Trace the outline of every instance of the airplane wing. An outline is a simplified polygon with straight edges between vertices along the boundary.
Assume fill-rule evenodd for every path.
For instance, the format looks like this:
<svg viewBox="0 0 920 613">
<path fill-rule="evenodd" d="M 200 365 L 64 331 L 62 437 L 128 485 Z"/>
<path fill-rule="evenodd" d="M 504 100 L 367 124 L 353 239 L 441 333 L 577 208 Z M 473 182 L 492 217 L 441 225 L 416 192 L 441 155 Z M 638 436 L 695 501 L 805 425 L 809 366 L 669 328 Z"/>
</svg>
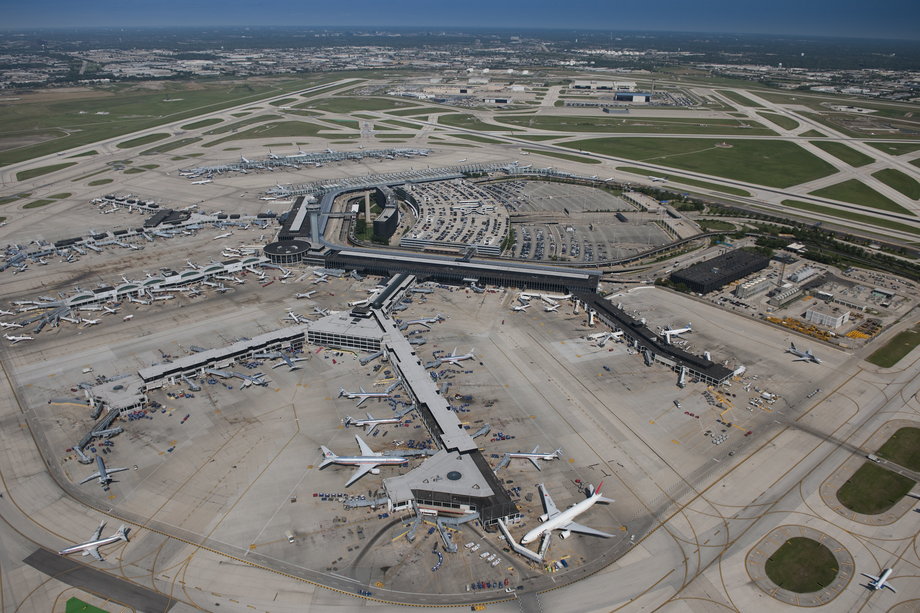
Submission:
<svg viewBox="0 0 920 613">
<path fill-rule="evenodd" d="M 375 456 L 380 454 L 373 452 L 371 448 L 357 435 L 355 435 L 356 441 L 358 442 L 362 457 L 363 456 Z"/>
<path fill-rule="evenodd" d="M 366 433 L 367 435 L 371 435 L 373 431 L 374 431 L 378 424 L 374 423 L 368 423 L 370 424 L 366 424 Z"/>
<path fill-rule="evenodd" d="M 529 457 L 528 459 L 530 460 L 532 464 L 536 467 L 538 471 L 542 470 L 539 465 L 538 461 L 533 457 Z"/>
<path fill-rule="evenodd" d="M 83 484 L 92 480 L 100 477 L 100 472 L 96 472 L 79 482 L 79 484 Z M 110 470 L 106 472 L 113 472 Z M 97 536 L 93 538 L 98 538 L 98 535 Z"/>
<path fill-rule="evenodd" d="M 871 574 L 864 573 L 860 573 L 861 575 L 870 579 L 875 582 L 879 581 L 879 577 L 871 575 Z"/>
<path fill-rule="evenodd" d="M 608 538 L 614 536 L 611 534 L 607 533 L 573 522 L 572 522 L 563 527 L 563 529 L 578 533 Z"/>
<path fill-rule="evenodd" d="M 810 361 L 810 358 L 802 356 L 803 357 L 797 357 L 792 361 Z"/>
<path fill-rule="evenodd" d="M 365 395 L 363 398 L 362 396 L 355 406 L 359 406 L 368 399 L 367 398 Z"/>
<path fill-rule="evenodd" d="M 107 468 L 107 473 L 110 475 L 114 473 L 125 471 L 130 469 L 126 468 Z"/>
<path fill-rule="evenodd" d="M 347 487 L 360 478 L 371 471 L 375 467 L 370 464 L 365 464 L 360 466 L 346 483 L 344 487 Z"/>
<path fill-rule="evenodd" d="M 99 552 L 97 547 L 93 547 L 84 551 L 84 555 L 90 555 L 98 561 L 103 561 L 103 559 Z"/>
<path fill-rule="evenodd" d="M 549 518 L 551 518 L 559 514 L 560 512 L 542 483 L 538 486 L 545 512 Z"/>
<path fill-rule="evenodd" d="M 105 522 L 102 522 L 95 531 L 93 535 L 90 539 L 90 541 L 100 540 L 101 533 L 105 525 Z"/>
<path fill-rule="evenodd" d="M 894 593 L 896 593 L 896 591 L 891 585 L 886 582 L 883 586 L 883 587 L 888 589 L 892 591 Z"/>
</svg>

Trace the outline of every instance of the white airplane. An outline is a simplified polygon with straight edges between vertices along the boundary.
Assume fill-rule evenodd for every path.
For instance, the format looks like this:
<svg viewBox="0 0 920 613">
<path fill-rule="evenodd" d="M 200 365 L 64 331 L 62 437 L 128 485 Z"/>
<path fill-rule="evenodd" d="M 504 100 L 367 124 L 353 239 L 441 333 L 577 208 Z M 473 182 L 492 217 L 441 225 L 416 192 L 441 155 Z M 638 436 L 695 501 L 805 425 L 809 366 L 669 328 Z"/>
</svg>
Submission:
<svg viewBox="0 0 920 613">
<path fill-rule="evenodd" d="M 244 163 L 250 163 L 250 161 L 241 154 L 240 157 L 241 162 Z"/>
<path fill-rule="evenodd" d="M 400 423 L 403 416 L 414 409 L 413 406 L 391 418 L 374 418 L 369 411 L 366 419 L 356 419 L 348 416 L 342 421 L 346 427 L 351 426 L 365 427 L 366 435 L 371 435 L 377 426 L 380 425 Z"/>
<path fill-rule="evenodd" d="M 666 178 L 662 177 L 655 176 L 649 175 L 647 178 L 654 182 L 666 182 L 667 180 Z"/>
<path fill-rule="evenodd" d="M 107 491 L 109 484 L 112 480 L 111 474 L 128 470 L 128 468 L 107 468 L 101 456 L 96 455 L 97 472 L 95 472 L 78 483 L 83 484 L 94 479 L 98 479 L 100 486 Z"/>
<path fill-rule="evenodd" d="M 888 568 L 889 569 L 884 569 L 881 575 L 877 577 L 866 573 L 860 573 L 871 580 L 868 585 L 869 588 L 873 590 L 878 590 L 886 588 L 896 593 L 896 591 L 887 581 L 889 577 L 892 573 L 894 569 Z"/>
<path fill-rule="evenodd" d="M 521 305 L 512 306 L 512 310 L 515 311 L 526 311 L 527 308 L 531 306 L 531 304 L 530 303 L 526 303 Z"/>
<path fill-rule="evenodd" d="M 290 371 L 298 370 L 300 367 L 295 365 L 295 362 L 305 361 L 309 358 L 305 357 L 291 357 L 284 353 L 285 352 L 273 352 L 265 354 L 255 354 L 254 357 L 266 359 L 278 359 L 283 360 L 272 366 L 273 369 L 283 365 L 287 365 Z"/>
<path fill-rule="evenodd" d="M 190 184 L 195 185 L 200 185 L 212 183 L 214 181 L 211 179 L 202 179 L 204 180 L 194 181 Z"/>
<path fill-rule="evenodd" d="M 314 284 L 322 283 L 326 283 L 330 280 L 328 280 L 328 275 L 324 274 L 321 274 L 314 278 L 312 282 Z"/>
<path fill-rule="evenodd" d="M 555 459 L 559 459 L 562 449 L 560 448 L 550 453 L 539 453 L 538 450 L 539 446 L 535 446 L 532 452 L 513 452 L 505 454 L 512 459 L 528 459 L 539 471 L 541 469 L 537 461 L 538 460 L 550 461 Z"/>
<path fill-rule="evenodd" d="M 292 321 L 297 324 L 308 323 L 310 320 L 293 312 L 292 310 L 288 310 L 287 315 L 282 319 Z"/>
<path fill-rule="evenodd" d="M 560 305 L 557 302 L 556 304 L 548 305 L 544 306 L 544 311 L 547 312 L 557 312 Z"/>
<path fill-rule="evenodd" d="M 344 486 L 347 487 L 367 473 L 380 474 L 379 465 L 402 465 L 408 462 L 407 458 L 396 456 L 385 456 L 370 449 L 359 435 L 354 435 L 361 452 L 362 456 L 338 456 L 326 447 L 321 445 L 324 459 L 319 468 L 322 469 L 331 464 L 352 465 L 359 467 Z"/>
<path fill-rule="evenodd" d="M 12 344 L 16 344 L 23 341 L 30 341 L 35 339 L 29 336 L 11 336 L 4 333 L 4 338 L 11 342 Z"/>
<path fill-rule="evenodd" d="M 24 327 L 20 324 L 16 323 L 12 323 L 0 322 L 0 327 L 5 328 L 21 328 Z"/>
<path fill-rule="evenodd" d="M 101 321 L 98 319 L 90 319 L 82 318 L 81 321 L 85 328 L 86 327 L 94 325 L 96 325 Z"/>
<path fill-rule="evenodd" d="M 0 316 L 9 315 L 14 315 L 14 312 L 4 310 L 0 309 Z"/>
<path fill-rule="evenodd" d="M 316 292 L 316 290 L 314 290 L 304 293 L 297 293 L 295 294 L 295 298 L 299 299 L 306 298 L 311 298 Z"/>
<path fill-rule="evenodd" d="M 821 364 L 821 360 L 811 353 L 810 350 L 800 350 L 796 348 L 793 342 L 790 342 L 790 347 L 784 352 L 798 356 L 792 361 L 809 361 L 817 364 Z"/>
<path fill-rule="evenodd" d="M 340 398 L 344 396 L 350 399 L 360 399 L 356 406 L 360 406 L 364 401 L 370 398 L 378 398 L 376 399 L 390 398 L 390 394 L 386 392 L 366 392 L 363 387 L 360 387 L 360 392 L 347 392 L 344 388 L 340 388 L 340 392 L 338 396 Z"/>
<path fill-rule="evenodd" d="M 474 358 L 474 348 L 468 354 L 458 355 L 456 352 L 457 349 L 456 346 L 449 356 L 446 356 L 439 358 L 439 362 L 442 363 L 455 364 L 465 360 L 472 359 Z"/>
<path fill-rule="evenodd" d="M 104 538 L 100 538 L 101 532 L 105 525 L 104 520 L 96 530 L 90 540 L 64 549 L 58 552 L 59 555 L 68 555 L 72 553 L 81 552 L 83 556 L 91 555 L 98 561 L 103 561 L 98 549 L 103 546 L 120 541 L 128 542 L 127 534 L 130 529 L 122 525 L 116 533 L 109 537 Z"/>
<path fill-rule="evenodd" d="M 131 320 L 134 316 L 133 314 L 130 314 L 123 317 L 123 321 L 127 321 Z"/>
<path fill-rule="evenodd" d="M 669 324 L 666 328 L 660 328 L 661 333 L 664 335 L 667 344 L 670 344 L 672 337 L 677 337 L 683 333 L 692 332 L 692 324 L 688 322 L 687 326 L 682 328 L 671 328 Z"/>
<path fill-rule="evenodd" d="M 107 306 L 103 305 L 104 313 L 107 314 L 114 314 L 118 313 L 118 309 L 116 308 L 111 308 Z"/>
<path fill-rule="evenodd" d="M 550 535 L 553 530 L 562 530 L 562 537 L 566 538 L 573 532 L 608 538 L 613 535 L 577 523 L 572 520 L 593 506 L 597 502 L 613 503 L 613 500 L 600 496 L 602 482 L 588 498 L 573 505 L 564 511 L 559 511 L 542 483 L 538 485 L 545 512 L 540 518 L 542 523 L 525 534 L 520 543 L 525 545 L 544 535 Z"/>
<path fill-rule="evenodd" d="M 217 240 L 221 239 L 226 238 L 232 235 L 234 233 L 231 231 L 215 236 L 212 240 Z"/>
</svg>

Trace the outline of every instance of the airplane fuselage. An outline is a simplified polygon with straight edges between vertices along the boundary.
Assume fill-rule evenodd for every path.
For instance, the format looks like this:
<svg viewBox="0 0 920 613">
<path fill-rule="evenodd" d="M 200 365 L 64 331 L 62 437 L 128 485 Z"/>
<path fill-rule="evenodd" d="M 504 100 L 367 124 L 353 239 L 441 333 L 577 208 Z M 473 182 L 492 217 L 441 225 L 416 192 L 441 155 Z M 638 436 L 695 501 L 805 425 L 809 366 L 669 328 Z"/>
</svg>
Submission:
<svg viewBox="0 0 920 613">
<path fill-rule="evenodd" d="M 580 515 L 592 507 L 597 501 L 600 496 L 595 494 L 590 497 L 568 508 L 552 518 L 547 519 L 543 523 L 526 533 L 521 540 L 522 545 L 528 544 L 539 538 L 545 533 L 557 529 L 562 529 Z"/>
</svg>

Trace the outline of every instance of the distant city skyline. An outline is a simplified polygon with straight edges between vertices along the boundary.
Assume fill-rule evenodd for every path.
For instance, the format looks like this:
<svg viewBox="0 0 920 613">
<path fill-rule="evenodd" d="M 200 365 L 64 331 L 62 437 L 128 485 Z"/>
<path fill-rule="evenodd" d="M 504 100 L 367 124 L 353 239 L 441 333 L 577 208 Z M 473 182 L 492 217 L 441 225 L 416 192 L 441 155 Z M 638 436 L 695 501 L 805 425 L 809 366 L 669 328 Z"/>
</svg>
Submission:
<svg viewBox="0 0 920 613">
<path fill-rule="evenodd" d="M 47 0 L 43 2 L 5 2 L 3 29 L 55 27 L 230 26 L 374 27 L 464 28 L 581 29 L 623 31 L 657 31 L 789 35 L 920 40 L 920 1 L 891 0 L 881 3 L 850 0 L 774 0 L 755 3 L 736 0 L 708 0 L 700 3 L 683 0 L 660 0 L 649 3 L 621 3 L 574 0 L 562 3 L 545 0 L 490 2 L 478 0 L 447 4 L 429 0 L 401 0 L 395 3 L 366 0 L 353 0 L 344 3 L 312 2 L 305 0 L 276 0 L 267 4 L 244 0 L 95 0 L 86 3 L 69 0 Z"/>
</svg>

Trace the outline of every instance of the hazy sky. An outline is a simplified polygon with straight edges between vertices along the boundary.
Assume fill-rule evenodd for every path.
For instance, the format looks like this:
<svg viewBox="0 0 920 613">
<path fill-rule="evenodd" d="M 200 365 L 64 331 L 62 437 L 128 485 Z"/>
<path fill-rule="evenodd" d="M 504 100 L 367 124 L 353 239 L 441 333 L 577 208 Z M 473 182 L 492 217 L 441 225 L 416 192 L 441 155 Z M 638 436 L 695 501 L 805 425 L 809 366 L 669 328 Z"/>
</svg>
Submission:
<svg viewBox="0 0 920 613">
<path fill-rule="evenodd" d="M 121 26 L 225 25 L 354 26 L 397 26 L 535 28 L 572 28 L 756 33 L 920 39 L 920 0 L 674 0 L 529 0 L 456 0 L 447 2 L 436 0 L 159 0 L 0 0 L 3 18 L 0 27 Z"/>
</svg>

